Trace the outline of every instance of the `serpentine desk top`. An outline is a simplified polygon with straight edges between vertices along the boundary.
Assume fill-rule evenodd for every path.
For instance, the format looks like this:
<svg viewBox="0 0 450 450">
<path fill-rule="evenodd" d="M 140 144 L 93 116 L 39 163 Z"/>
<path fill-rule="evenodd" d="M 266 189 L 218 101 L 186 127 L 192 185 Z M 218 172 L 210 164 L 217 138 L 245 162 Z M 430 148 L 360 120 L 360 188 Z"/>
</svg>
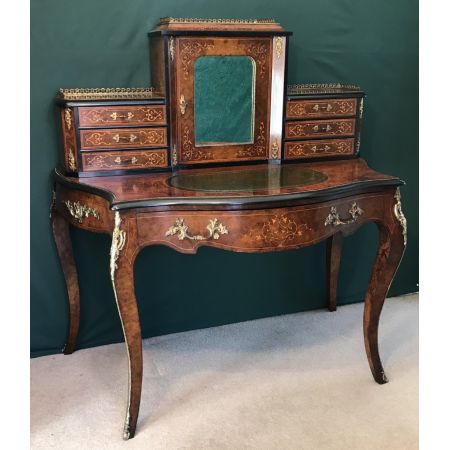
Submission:
<svg viewBox="0 0 450 450">
<path fill-rule="evenodd" d="M 203 207 L 225 209 L 260 207 L 273 202 L 284 204 L 323 201 L 336 195 L 345 196 L 378 189 L 382 186 L 398 186 L 404 183 L 399 178 L 379 173 L 368 167 L 363 158 L 349 160 L 279 165 L 253 165 L 234 167 L 221 167 L 181 170 L 173 173 L 167 172 L 85 178 L 74 178 L 64 176 L 55 168 L 55 177 L 57 181 L 69 187 L 99 195 L 109 201 L 113 210 L 119 210 L 143 207 L 192 207 L 196 209 Z"/>
</svg>

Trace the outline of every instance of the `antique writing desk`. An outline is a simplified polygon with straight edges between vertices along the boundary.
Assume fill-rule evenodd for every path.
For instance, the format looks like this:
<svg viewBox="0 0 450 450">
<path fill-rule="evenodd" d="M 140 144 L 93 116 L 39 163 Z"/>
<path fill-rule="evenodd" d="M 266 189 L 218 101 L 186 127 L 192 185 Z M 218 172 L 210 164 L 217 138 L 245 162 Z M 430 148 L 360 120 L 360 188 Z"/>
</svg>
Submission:
<svg viewBox="0 0 450 450">
<path fill-rule="evenodd" d="M 125 440 L 134 436 L 138 417 L 142 380 L 142 352 L 140 323 L 134 291 L 133 266 L 139 250 L 150 245 L 166 245 L 180 252 L 193 254 L 204 245 L 237 252 L 272 252 L 305 247 L 327 239 L 328 283 L 329 310 L 336 310 L 336 291 L 342 238 L 370 221 L 377 224 L 380 236 L 378 250 L 365 300 L 363 327 L 367 357 L 375 381 L 381 384 L 387 382 L 378 351 L 378 323 L 384 300 L 401 259 L 406 243 L 406 220 L 402 212 L 399 187 L 403 181 L 374 171 L 358 156 L 362 95 L 356 87 L 329 86 L 296 88 L 285 95 L 285 52 L 288 33 L 272 21 L 203 21 L 184 19 L 164 19 L 152 34 L 152 79 L 157 91 L 125 89 L 63 91 L 60 100 L 63 133 L 62 164 L 54 173 L 55 187 L 51 209 L 51 217 L 56 244 L 67 284 L 70 309 L 70 326 L 64 353 L 74 352 L 79 324 L 79 290 L 68 225 L 112 236 L 110 255 L 110 273 L 129 356 L 129 389 L 124 435 Z M 240 82 L 232 86 L 233 76 L 238 76 Z M 225 79 L 225 90 L 220 91 L 220 82 Z M 213 89 L 207 82 L 213 78 Z"/>
</svg>

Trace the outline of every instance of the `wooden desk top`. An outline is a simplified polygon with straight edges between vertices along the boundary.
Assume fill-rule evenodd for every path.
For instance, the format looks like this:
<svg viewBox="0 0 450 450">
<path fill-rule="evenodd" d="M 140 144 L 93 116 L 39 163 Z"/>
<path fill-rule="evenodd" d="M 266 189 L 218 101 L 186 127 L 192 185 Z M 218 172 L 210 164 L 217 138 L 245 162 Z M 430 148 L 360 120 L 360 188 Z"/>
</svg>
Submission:
<svg viewBox="0 0 450 450">
<path fill-rule="evenodd" d="M 278 203 L 283 206 L 293 202 L 297 204 L 328 200 L 337 196 L 343 197 L 360 193 L 378 190 L 382 187 L 397 186 L 404 184 L 399 178 L 379 173 L 369 168 L 363 158 L 349 160 L 277 165 L 253 165 L 234 167 L 221 167 L 181 170 L 175 172 L 147 173 L 143 174 L 86 178 L 75 178 L 63 176 L 56 168 L 54 173 L 56 181 L 70 188 L 84 191 L 99 195 L 109 201 L 113 210 L 119 210 L 143 207 L 191 207 L 195 209 L 208 206 L 219 209 L 244 209 L 252 207 L 261 208 L 270 204 Z"/>
</svg>

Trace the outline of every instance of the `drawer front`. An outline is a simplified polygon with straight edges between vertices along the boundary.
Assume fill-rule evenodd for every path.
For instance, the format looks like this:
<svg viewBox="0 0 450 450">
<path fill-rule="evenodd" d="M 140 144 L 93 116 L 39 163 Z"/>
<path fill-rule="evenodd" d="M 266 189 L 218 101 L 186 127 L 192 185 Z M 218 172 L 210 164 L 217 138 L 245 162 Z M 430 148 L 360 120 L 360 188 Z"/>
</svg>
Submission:
<svg viewBox="0 0 450 450">
<path fill-rule="evenodd" d="M 85 149 L 134 148 L 161 147 L 167 145 L 166 128 L 155 128 L 127 129 L 121 129 L 97 130 L 80 130 L 81 149 Z"/>
<path fill-rule="evenodd" d="M 350 136 L 354 135 L 355 129 L 355 119 L 342 119 L 340 120 L 317 120 L 313 121 L 291 122 L 286 123 L 285 135 L 286 139 L 319 137 L 338 136 Z"/>
<path fill-rule="evenodd" d="M 86 153 L 82 154 L 83 167 L 84 171 L 102 171 L 109 170 L 134 169 L 157 168 L 163 168 L 168 166 L 167 154 L 167 150 L 154 150 L 150 151 L 127 151 Z"/>
<path fill-rule="evenodd" d="M 166 125 L 166 111 L 164 105 L 141 105 L 139 106 L 120 106 L 98 107 L 79 107 L 78 111 L 79 127 L 85 127 L 123 126 L 138 125 Z"/>
<path fill-rule="evenodd" d="M 114 215 L 110 209 L 108 201 L 94 194 L 89 193 L 66 187 L 58 183 L 56 186 L 56 196 L 54 205 L 55 209 L 73 225 L 77 227 L 96 232 L 103 232 L 110 233 L 114 226 Z"/>
<path fill-rule="evenodd" d="M 353 155 L 355 148 L 355 140 L 352 138 L 348 139 L 333 139 L 327 140 L 297 141 L 287 142 L 284 145 L 284 155 L 285 159 L 312 158 L 316 158 L 332 156 Z"/>
<path fill-rule="evenodd" d="M 357 105 L 357 98 L 351 99 L 331 99 L 309 100 L 292 100 L 287 102 L 286 111 L 286 118 L 291 119 L 302 118 L 300 119 L 327 117 L 352 116 L 356 115 Z"/>
<path fill-rule="evenodd" d="M 268 251 L 304 247 L 325 239 L 337 231 L 346 232 L 350 228 L 383 216 L 384 208 L 383 196 L 379 194 L 371 196 L 367 194 L 315 205 L 282 208 L 241 211 L 200 211 L 142 212 L 137 214 L 138 234 L 139 243 L 143 246 L 159 244 L 169 245 L 179 251 L 189 253 L 195 253 L 200 245 L 206 245 L 241 252 Z"/>
</svg>

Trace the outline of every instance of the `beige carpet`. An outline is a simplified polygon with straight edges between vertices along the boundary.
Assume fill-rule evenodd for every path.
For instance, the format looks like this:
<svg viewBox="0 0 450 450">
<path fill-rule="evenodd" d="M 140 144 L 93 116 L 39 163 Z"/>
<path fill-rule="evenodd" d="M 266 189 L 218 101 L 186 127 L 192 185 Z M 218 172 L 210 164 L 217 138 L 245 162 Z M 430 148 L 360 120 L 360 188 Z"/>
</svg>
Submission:
<svg viewBox="0 0 450 450">
<path fill-rule="evenodd" d="M 127 360 L 124 344 L 117 344 L 79 351 L 70 356 L 58 355 L 31 359 L 31 444 L 33 449 L 263 449 L 275 449 L 410 450 L 418 448 L 418 295 L 388 299 L 383 312 L 380 327 L 380 351 L 390 383 L 380 386 L 372 380 L 365 354 L 362 335 L 362 304 L 339 307 L 335 314 L 323 310 L 283 316 L 154 338 L 144 341 L 144 377 L 140 417 L 135 438 L 127 442 L 122 441 L 127 385 Z"/>
</svg>

